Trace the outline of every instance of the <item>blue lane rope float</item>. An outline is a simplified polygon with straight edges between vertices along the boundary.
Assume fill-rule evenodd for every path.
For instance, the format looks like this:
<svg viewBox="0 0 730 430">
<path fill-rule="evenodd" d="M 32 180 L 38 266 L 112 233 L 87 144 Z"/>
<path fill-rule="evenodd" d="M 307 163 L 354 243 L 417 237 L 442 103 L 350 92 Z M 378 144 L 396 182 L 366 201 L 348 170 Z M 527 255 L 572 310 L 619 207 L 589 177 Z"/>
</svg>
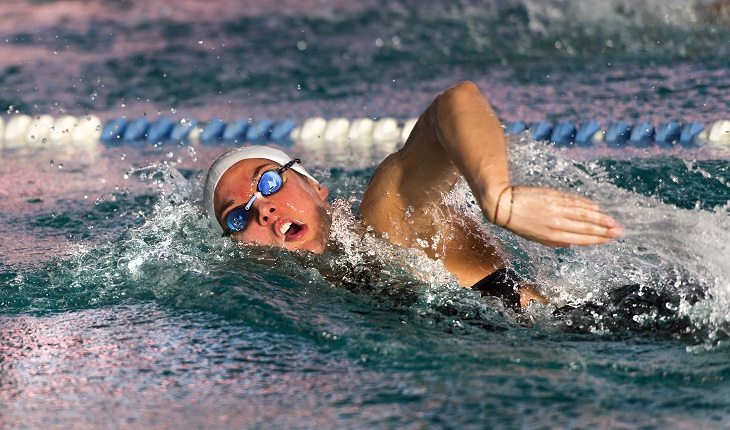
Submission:
<svg viewBox="0 0 730 430">
<path fill-rule="evenodd" d="M 141 117 L 130 122 L 127 126 L 122 137 L 122 141 L 130 143 L 141 142 L 146 141 L 147 136 L 147 132 L 150 126 L 150 123 L 148 119 L 144 117 Z"/>
<path fill-rule="evenodd" d="M 327 144 L 338 143 L 359 147 L 376 145 L 389 150 L 407 139 L 417 120 L 413 118 L 402 121 L 391 118 L 331 118 L 313 117 L 298 123 L 291 119 L 278 120 L 241 118 L 227 122 L 220 118 L 200 122 L 194 119 L 174 120 L 163 116 L 151 121 L 148 117 L 132 118 L 113 118 L 103 123 L 95 116 L 74 117 L 67 115 L 56 118 L 46 115 L 32 116 L 18 114 L 0 118 L 0 148 L 41 147 L 45 145 L 94 144 L 99 141 L 108 146 L 130 145 L 137 146 L 142 144 L 159 145 L 170 143 L 184 144 L 221 145 L 263 144 L 269 142 L 287 146 L 297 142 L 317 149 Z M 706 144 L 716 148 L 730 150 L 730 120 L 721 120 L 707 125 L 694 121 L 685 122 L 673 121 L 662 122 L 655 126 L 646 120 L 633 123 L 618 121 L 607 123 L 605 129 L 596 119 L 577 123 L 541 121 L 531 123 L 516 121 L 506 123 L 504 128 L 507 135 L 525 134 L 532 140 L 549 142 L 559 147 L 604 145 L 610 147 L 634 146 L 645 147 L 652 145 L 667 146 L 698 147 Z"/>
<path fill-rule="evenodd" d="M 664 145 L 670 145 L 679 142 L 681 126 L 678 121 L 662 122 L 657 128 L 655 136 L 655 140 L 657 144 Z"/>
<path fill-rule="evenodd" d="M 654 128 L 652 124 L 648 122 L 641 122 L 636 124 L 632 128 L 631 133 L 629 137 L 629 141 L 632 145 L 637 146 L 647 146 L 651 144 L 654 140 L 655 136 L 655 132 Z"/>
<path fill-rule="evenodd" d="M 193 130 L 197 127 L 198 123 L 197 120 L 180 120 L 173 128 L 170 135 L 170 140 L 174 142 L 188 142 L 190 136 Z"/>
<path fill-rule="evenodd" d="M 156 121 L 151 124 L 149 128 L 147 133 L 147 137 L 146 141 L 152 144 L 161 143 L 169 140 L 174 124 L 169 118 L 163 117 Z"/>
<path fill-rule="evenodd" d="M 248 129 L 249 125 L 248 119 L 242 118 L 227 124 L 223 133 L 222 138 L 224 141 L 234 143 L 242 143 L 246 141 L 246 133 Z"/>
<path fill-rule="evenodd" d="M 632 129 L 631 125 L 623 121 L 619 121 L 610 124 L 606 132 L 604 140 L 607 145 L 620 146 L 626 143 L 629 139 Z"/>
<path fill-rule="evenodd" d="M 116 118 L 107 122 L 102 131 L 100 138 L 102 142 L 109 144 L 117 141 L 121 139 L 123 135 L 127 125 L 127 120 L 123 118 Z"/>
<path fill-rule="evenodd" d="M 600 123 L 594 120 L 589 121 L 580 124 L 577 129 L 574 143 L 579 146 L 589 146 L 594 142 L 598 141 L 598 136 L 603 137 L 600 133 L 601 129 Z"/>
<path fill-rule="evenodd" d="M 200 142 L 205 145 L 214 145 L 222 141 L 224 130 L 226 126 L 225 122 L 219 118 L 215 118 L 207 123 L 200 134 Z"/>
<path fill-rule="evenodd" d="M 248 130 L 246 134 L 246 141 L 256 144 L 260 144 L 264 143 L 269 140 L 274 123 L 269 119 L 263 119 L 252 123 Z"/>
<path fill-rule="evenodd" d="M 533 139 L 539 141 L 548 140 L 552 133 L 552 126 L 550 122 L 544 121 L 540 121 L 535 123 L 531 126 L 529 130 L 531 135 Z"/>
<path fill-rule="evenodd" d="M 520 121 L 516 121 L 514 122 L 508 122 L 505 127 L 505 133 L 508 134 L 519 134 L 526 130 L 527 128 L 526 124 L 524 122 Z"/>
<path fill-rule="evenodd" d="M 576 130 L 575 126 L 569 122 L 559 122 L 553 129 L 550 139 L 551 142 L 559 146 L 566 146 L 574 142 L 575 142 Z"/>
<path fill-rule="evenodd" d="M 680 132 L 680 136 L 679 143 L 686 145 L 692 144 L 699 134 L 704 130 L 704 126 L 698 122 L 691 122 L 683 124 Z"/>
</svg>

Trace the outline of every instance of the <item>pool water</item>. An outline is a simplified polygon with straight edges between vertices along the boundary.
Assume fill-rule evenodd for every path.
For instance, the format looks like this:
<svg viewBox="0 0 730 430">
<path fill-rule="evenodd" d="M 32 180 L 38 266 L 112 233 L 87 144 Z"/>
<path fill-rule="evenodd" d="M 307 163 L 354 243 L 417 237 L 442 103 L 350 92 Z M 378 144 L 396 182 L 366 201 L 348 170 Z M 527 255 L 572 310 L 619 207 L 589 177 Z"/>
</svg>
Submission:
<svg viewBox="0 0 730 430">
<path fill-rule="evenodd" d="M 328 147 L 317 151 L 299 142 L 290 150 L 331 189 L 334 210 L 333 251 L 321 256 L 235 245 L 210 230 L 199 205 L 202 178 L 211 161 L 229 147 L 199 145 L 133 146 L 2 150 L 0 163 L 0 428 L 728 428 L 730 419 L 730 152 L 710 147 L 558 148 L 531 140 L 527 133 L 508 138 L 513 182 L 558 187 L 594 198 L 625 226 L 626 237 L 606 246 L 555 250 L 536 245 L 485 223 L 484 231 L 499 238 L 515 269 L 536 279 L 555 302 L 518 315 L 457 286 L 454 278 L 419 251 L 395 248 L 379 238 L 355 233 L 359 200 L 374 169 L 387 153 L 377 148 Z M 182 0 L 173 7 L 154 2 L 21 2 L 1 15 L 0 106 L 8 112 L 140 117 L 211 118 L 414 117 L 441 91 L 464 78 L 478 83 L 505 121 L 570 120 L 716 121 L 730 117 L 729 10 L 726 1 L 473 1 L 451 4 L 405 1 L 387 2 L 220 2 L 214 5 Z M 445 197 L 468 217 L 480 218 L 464 183 Z M 638 295 L 617 303 L 610 295 L 631 283 L 643 286 Z M 654 291 L 671 300 L 652 301 Z"/>
</svg>

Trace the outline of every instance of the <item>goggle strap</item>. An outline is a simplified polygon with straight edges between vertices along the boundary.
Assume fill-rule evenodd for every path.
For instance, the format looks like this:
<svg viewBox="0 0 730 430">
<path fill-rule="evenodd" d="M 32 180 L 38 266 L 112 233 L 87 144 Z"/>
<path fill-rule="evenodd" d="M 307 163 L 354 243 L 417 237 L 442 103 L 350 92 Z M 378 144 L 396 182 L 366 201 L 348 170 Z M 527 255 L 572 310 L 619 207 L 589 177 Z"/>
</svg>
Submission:
<svg viewBox="0 0 730 430">
<path fill-rule="evenodd" d="M 285 171 L 289 169 L 296 163 L 301 163 L 301 161 L 299 158 L 295 158 L 288 162 L 283 166 L 281 168 L 277 169 L 278 173 L 281 174 Z"/>
</svg>

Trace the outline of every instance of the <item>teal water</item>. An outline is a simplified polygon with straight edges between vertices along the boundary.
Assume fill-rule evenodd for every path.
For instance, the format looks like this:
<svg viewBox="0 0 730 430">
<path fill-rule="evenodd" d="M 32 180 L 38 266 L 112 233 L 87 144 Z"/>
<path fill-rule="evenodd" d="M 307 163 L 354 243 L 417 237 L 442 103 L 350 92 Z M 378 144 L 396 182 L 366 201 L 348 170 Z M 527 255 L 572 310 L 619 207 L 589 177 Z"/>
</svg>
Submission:
<svg viewBox="0 0 730 430">
<path fill-rule="evenodd" d="M 0 151 L 0 428 L 727 428 L 730 423 L 730 166 L 728 153 L 707 148 L 551 148 L 522 135 L 509 140 L 514 182 L 558 187 L 586 195 L 598 201 L 626 227 L 626 237 L 607 246 L 553 251 L 485 224 L 485 232 L 498 237 L 516 269 L 535 278 L 556 303 L 517 315 L 458 286 L 443 268 L 417 251 L 397 249 L 377 238 L 354 233 L 357 202 L 383 152 L 331 148 L 324 154 L 298 145 L 292 149 L 332 190 L 335 212 L 331 252 L 320 257 L 255 247 L 238 247 L 210 231 L 199 207 L 202 175 L 221 147 L 104 148 Z M 182 1 L 175 10 L 133 2 L 125 6 L 92 1 L 72 18 L 40 19 L 32 12 L 54 7 L 50 2 L 20 2 L 4 25 L 5 49 L 20 56 L 0 59 L 0 101 L 9 111 L 117 115 L 262 116 L 305 118 L 309 116 L 414 115 L 443 88 L 464 77 L 478 82 L 505 119 L 694 119 L 705 122 L 728 117 L 725 8 L 712 13 L 711 2 L 506 2 L 464 2 L 447 9 L 435 2 L 407 2 L 272 6 L 251 1 L 246 8 L 222 2 L 217 10 Z M 463 183 L 445 197 L 468 217 L 480 218 Z M 644 294 L 618 302 L 610 296 L 628 283 L 645 286 Z M 652 301 L 653 290 L 670 300 Z"/>
</svg>

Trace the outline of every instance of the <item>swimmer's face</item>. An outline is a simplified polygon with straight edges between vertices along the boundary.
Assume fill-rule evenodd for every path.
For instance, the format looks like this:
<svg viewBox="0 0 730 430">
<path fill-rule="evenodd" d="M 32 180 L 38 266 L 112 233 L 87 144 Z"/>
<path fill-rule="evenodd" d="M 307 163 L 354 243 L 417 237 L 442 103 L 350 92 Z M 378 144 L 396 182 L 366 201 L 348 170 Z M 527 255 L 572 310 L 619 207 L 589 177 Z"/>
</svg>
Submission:
<svg viewBox="0 0 730 430">
<path fill-rule="evenodd" d="M 281 188 L 270 196 L 259 196 L 248 211 L 248 223 L 242 231 L 230 234 L 236 242 L 278 246 L 290 250 L 304 250 L 316 253 L 324 253 L 329 236 L 331 223 L 330 206 L 327 202 L 328 189 L 291 170 L 286 170 L 282 175 L 284 182 Z M 223 221 L 228 213 L 235 208 L 246 204 L 254 193 L 259 179 L 266 171 L 280 168 L 280 164 L 264 159 L 247 159 L 237 163 L 227 170 L 218 182 L 215 191 L 214 204 L 216 217 L 222 226 L 227 225 Z"/>
</svg>

